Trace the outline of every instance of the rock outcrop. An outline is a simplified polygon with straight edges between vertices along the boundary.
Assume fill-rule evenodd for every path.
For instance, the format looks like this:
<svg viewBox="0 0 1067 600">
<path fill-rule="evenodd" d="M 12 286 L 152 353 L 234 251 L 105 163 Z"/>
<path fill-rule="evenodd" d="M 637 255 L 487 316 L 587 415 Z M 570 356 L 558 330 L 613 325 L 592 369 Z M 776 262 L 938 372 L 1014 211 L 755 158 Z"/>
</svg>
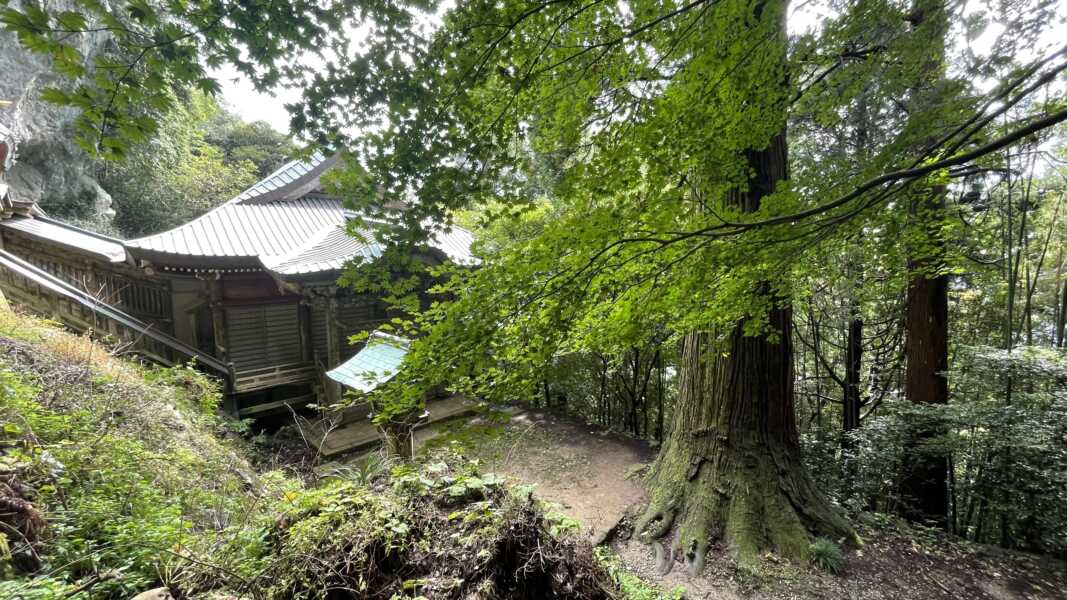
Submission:
<svg viewBox="0 0 1067 600">
<path fill-rule="evenodd" d="M 0 30 L 0 99 L 13 102 L 10 106 L 0 108 L 0 122 L 15 132 L 19 140 L 18 161 L 7 177 L 13 196 L 19 199 L 36 201 L 46 212 L 106 226 L 112 216 L 110 195 L 99 185 L 94 176 L 93 159 L 73 143 L 73 122 L 77 115 L 77 110 L 44 103 L 40 98 L 41 89 L 48 87 L 70 88 L 71 82 L 51 70 L 49 57 L 24 51 L 12 33 Z M 75 43 L 77 49 L 89 59 L 105 50 L 108 40 L 106 34 L 82 34 Z M 49 11 L 77 10 L 75 2 L 68 0 L 46 2 Z"/>
</svg>

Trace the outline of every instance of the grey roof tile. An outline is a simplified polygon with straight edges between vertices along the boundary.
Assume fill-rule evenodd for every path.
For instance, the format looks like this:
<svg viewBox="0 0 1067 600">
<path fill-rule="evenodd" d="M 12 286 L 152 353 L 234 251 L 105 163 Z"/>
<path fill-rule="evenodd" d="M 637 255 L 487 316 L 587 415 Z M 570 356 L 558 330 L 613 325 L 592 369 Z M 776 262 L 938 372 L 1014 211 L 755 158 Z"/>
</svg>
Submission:
<svg viewBox="0 0 1067 600">
<path fill-rule="evenodd" d="M 42 217 L 33 218 L 18 216 L 0 221 L 0 226 L 17 231 L 67 247 L 81 250 L 104 257 L 111 262 L 121 262 L 125 260 L 126 253 L 121 241 L 110 238 Z"/>
<path fill-rule="evenodd" d="M 138 250 L 181 256 L 255 258 L 266 268 L 284 276 L 341 270 L 345 263 L 359 256 L 370 258 L 380 256 L 382 249 L 368 231 L 363 240 L 346 234 L 345 226 L 352 213 L 344 209 L 339 199 L 306 193 L 309 186 L 317 187 L 317 178 L 336 160 L 317 153 L 308 163 L 290 162 L 232 200 L 175 229 L 126 242 L 126 246 L 136 255 Z M 471 233 L 455 226 L 449 231 L 438 230 L 431 237 L 429 244 L 459 264 L 476 264 L 476 260 L 470 253 Z"/>
</svg>

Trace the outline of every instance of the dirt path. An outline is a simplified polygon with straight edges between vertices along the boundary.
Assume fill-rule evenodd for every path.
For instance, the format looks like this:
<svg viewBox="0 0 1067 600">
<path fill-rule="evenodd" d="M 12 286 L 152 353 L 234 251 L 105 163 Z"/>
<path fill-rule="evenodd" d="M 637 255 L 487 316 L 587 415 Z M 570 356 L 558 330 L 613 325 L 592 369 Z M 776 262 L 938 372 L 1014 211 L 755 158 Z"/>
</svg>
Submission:
<svg viewBox="0 0 1067 600">
<path fill-rule="evenodd" d="M 633 541 L 617 541 L 613 547 L 629 570 L 665 590 L 685 587 L 685 598 L 711 600 L 855 599 L 860 600 L 1054 600 L 1067 599 L 1067 566 L 1061 561 L 967 544 L 928 530 L 916 530 L 881 516 L 859 526 L 865 547 L 848 551 L 844 573 L 833 576 L 805 565 L 776 561 L 772 556 L 756 570 L 739 571 L 722 547 L 709 554 L 707 567 L 702 577 L 690 579 L 680 561 L 666 577 L 657 574 L 650 547 Z M 558 504 L 565 515 L 575 519 L 592 538 L 614 525 L 627 509 L 645 499 L 636 473 L 654 457 L 654 451 L 642 442 L 602 431 L 569 418 L 522 409 L 511 409 L 503 413 L 457 419 L 418 432 L 417 442 L 434 445 L 457 444 L 469 457 L 483 461 L 486 471 L 503 473 L 535 486 L 536 496 Z"/>
<path fill-rule="evenodd" d="M 468 454 L 484 462 L 486 471 L 505 474 L 535 486 L 535 494 L 540 498 L 558 504 L 566 516 L 575 519 L 589 536 L 594 537 L 616 524 L 628 508 L 644 499 L 644 491 L 637 481 L 637 472 L 655 455 L 644 443 L 627 437 L 601 431 L 566 417 L 525 410 L 515 410 L 496 417 L 478 417 L 449 423 L 420 434 L 422 443 L 433 438 L 437 444 L 456 439 L 468 449 Z"/>
</svg>

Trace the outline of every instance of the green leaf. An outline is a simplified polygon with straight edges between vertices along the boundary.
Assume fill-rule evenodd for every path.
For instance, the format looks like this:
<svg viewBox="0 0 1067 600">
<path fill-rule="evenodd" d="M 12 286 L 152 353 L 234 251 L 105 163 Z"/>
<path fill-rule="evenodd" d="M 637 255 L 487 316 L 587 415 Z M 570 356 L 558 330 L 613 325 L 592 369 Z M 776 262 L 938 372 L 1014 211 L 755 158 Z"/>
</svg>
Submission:
<svg viewBox="0 0 1067 600">
<path fill-rule="evenodd" d="M 60 28 L 70 31 L 81 31 L 86 29 L 87 23 L 85 16 L 83 14 L 71 11 L 65 11 L 60 13 L 56 16 L 56 20 Z"/>
<path fill-rule="evenodd" d="M 52 87 L 46 87 L 41 90 L 40 97 L 43 101 L 60 105 L 67 105 L 71 103 L 71 98 L 66 92 Z"/>
</svg>

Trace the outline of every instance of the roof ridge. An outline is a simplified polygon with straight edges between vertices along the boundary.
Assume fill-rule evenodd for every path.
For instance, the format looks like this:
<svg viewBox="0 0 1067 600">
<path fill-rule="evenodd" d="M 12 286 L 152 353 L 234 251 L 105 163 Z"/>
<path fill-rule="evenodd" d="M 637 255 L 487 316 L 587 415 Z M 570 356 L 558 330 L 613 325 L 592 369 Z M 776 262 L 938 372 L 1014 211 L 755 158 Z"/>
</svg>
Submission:
<svg viewBox="0 0 1067 600">
<path fill-rule="evenodd" d="M 325 154 L 317 149 L 307 160 L 292 160 L 240 193 L 232 202 L 250 204 L 285 201 L 289 201 L 297 198 L 270 198 L 271 195 L 293 189 L 297 190 L 318 178 L 321 174 L 334 166 L 338 161 L 340 157 L 339 153 Z M 292 177 L 289 181 L 282 181 L 278 186 L 271 189 L 256 190 L 259 188 L 264 188 L 275 180 L 286 176 Z M 301 173 L 288 173 L 299 167 L 305 167 L 305 171 Z M 306 190 L 300 197 L 308 195 L 312 190 Z"/>
<path fill-rule="evenodd" d="M 266 269 L 270 270 L 289 261 L 313 248 L 319 244 L 331 234 L 333 229 L 343 227 L 343 223 L 332 223 L 324 226 L 320 229 L 304 243 L 283 254 L 272 256 L 265 256 L 257 255 L 257 257 Z M 270 261 L 264 260 L 265 258 L 270 259 Z"/>
<path fill-rule="evenodd" d="M 191 220 L 166 230 L 149 235 L 121 241 L 125 246 L 128 242 L 136 247 L 140 247 L 140 243 L 194 224 L 208 218 L 213 214 L 234 205 L 244 204 L 246 200 L 253 200 L 263 194 L 245 198 L 244 196 L 268 180 L 300 163 L 312 163 L 309 172 L 334 156 L 327 156 L 317 149 L 311 155 L 307 161 L 296 159 L 291 160 L 258 181 L 232 198 L 207 211 L 201 215 Z"/>
</svg>

